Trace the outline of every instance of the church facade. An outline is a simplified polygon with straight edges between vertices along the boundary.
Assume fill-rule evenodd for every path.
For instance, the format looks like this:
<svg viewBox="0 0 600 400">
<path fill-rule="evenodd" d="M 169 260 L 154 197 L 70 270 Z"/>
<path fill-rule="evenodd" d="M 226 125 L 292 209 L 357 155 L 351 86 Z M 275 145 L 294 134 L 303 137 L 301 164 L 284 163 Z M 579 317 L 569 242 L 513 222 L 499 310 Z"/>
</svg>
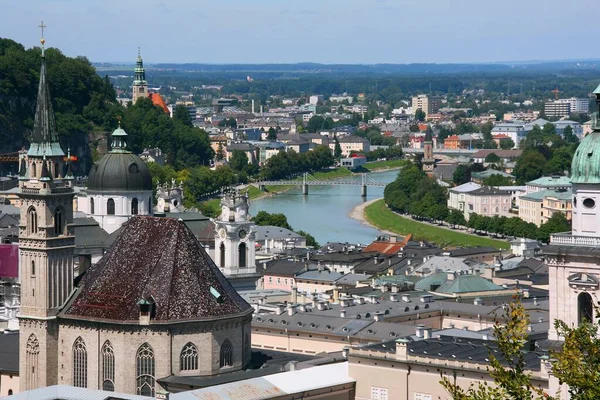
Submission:
<svg viewBox="0 0 600 400">
<path fill-rule="evenodd" d="M 185 224 L 180 220 L 139 215 L 151 209 L 151 200 L 141 196 L 137 213 L 132 212 L 115 242 L 103 258 L 75 281 L 73 263 L 75 237 L 73 233 L 73 193 L 69 165 L 64 164 L 65 154 L 58 140 L 46 74 L 46 64 L 43 56 L 33 136 L 29 151 L 21 158 L 19 175 L 20 221 L 20 260 L 21 298 L 19 360 L 21 391 L 58 384 L 154 396 L 158 387 L 157 379 L 176 375 L 213 375 L 240 370 L 250 361 L 250 328 L 252 309 L 236 292 Z M 109 154 L 104 166 L 105 172 L 124 167 L 125 173 L 139 176 L 142 171 L 132 171 L 131 165 L 138 166 L 136 162 L 122 163 L 129 155 L 125 150 L 125 133 L 118 130 L 113 133 L 114 154 Z M 107 191 L 97 194 L 99 207 L 108 206 Z M 141 178 L 141 191 L 148 189 Z M 124 201 L 122 206 L 132 206 Z"/>
<path fill-rule="evenodd" d="M 597 324 L 594 307 L 600 295 L 600 150 L 600 123 L 599 119 L 600 109 L 600 85 L 594 92 L 598 109 L 592 120 L 593 131 L 582 140 L 572 159 L 571 177 L 573 196 L 572 205 L 572 232 L 553 234 L 550 239 L 550 245 L 544 250 L 549 268 L 550 308 L 550 321 L 561 320 L 569 326 L 578 326 L 586 321 Z M 561 398 L 569 399 L 567 387 L 559 384 L 558 379 L 550 375 L 549 392 L 553 394 L 560 390 Z M 563 339 L 551 323 L 549 334 L 550 347 L 560 347 L 560 343 Z"/>
</svg>

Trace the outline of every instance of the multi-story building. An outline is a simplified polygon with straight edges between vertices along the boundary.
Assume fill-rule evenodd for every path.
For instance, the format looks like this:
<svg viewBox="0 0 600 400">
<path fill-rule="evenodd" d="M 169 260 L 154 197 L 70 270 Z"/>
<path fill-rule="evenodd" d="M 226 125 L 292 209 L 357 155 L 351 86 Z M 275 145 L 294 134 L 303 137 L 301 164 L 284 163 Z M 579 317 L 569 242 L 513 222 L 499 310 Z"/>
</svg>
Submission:
<svg viewBox="0 0 600 400">
<path fill-rule="evenodd" d="M 426 119 L 430 114 L 433 114 L 439 111 L 441 102 L 439 97 L 424 95 L 426 94 L 423 94 L 412 97 L 412 110 L 413 114 L 416 113 L 416 110 L 421 109 L 425 114 Z"/>
<path fill-rule="evenodd" d="M 447 203 L 448 208 L 458 210 L 464 212 L 466 203 L 466 196 L 468 193 L 481 188 L 481 185 L 473 182 L 467 182 L 467 183 L 457 186 L 448 190 L 449 197 Z"/>
<path fill-rule="evenodd" d="M 543 200 L 542 209 L 543 213 L 542 218 L 543 223 L 547 222 L 557 212 L 563 213 L 568 220 L 572 220 L 572 190 L 568 189 L 561 189 L 559 190 L 547 191 L 547 193 Z"/>
<path fill-rule="evenodd" d="M 540 191 L 552 189 L 553 190 L 570 189 L 572 185 L 569 176 L 549 176 L 547 177 L 542 177 L 532 181 L 526 183 L 526 190 L 527 194 Z"/>
<path fill-rule="evenodd" d="M 365 153 L 370 152 L 370 144 L 368 140 L 358 136 L 353 135 L 345 137 L 338 139 L 342 152 L 342 157 L 349 157 L 352 152 Z M 335 142 L 330 140 L 329 145 L 332 152 L 335 150 Z"/>
<path fill-rule="evenodd" d="M 571 114 L 571 105 L 569 102 L 565 102 L 558 100 L 546 102 L 544 108 L 544 114 L 548 117 L 559 117 L 559 118 L 567 116 Z"/>
<path fill-rule="evenodd" d="M 497 124 L 493 127 L 491 131 L 492 135 L 503 134 L 510 136 L 511 140 L 515 143 L 515 148 L 518 148 L 519 142 L 526 136 L 526 132 L 524 124 L 520 122 L 507 122 Z"/>
<path fill-rule="evenodd" d="M 509 216 L 509 212 L 511 207 L 511 192 L 497 188 L 488 186 L 484 186 L 480 188 L 466 193 L 465 198 L 465 219 L 469 219 L 470 215 L 474 213 L 479 215 L 491 217 L 496 216 Z"/>
<path fill-rule="evenodd" d="M 524 221 L 529 223 L 533 223 L 537 226 L 540 226 L 542 222 L 543 210 L 542 212 L 543 200 L 545 196 L 545 191 L 540 191 L 536 192 L 532 192 L 520 197 L 519 200 L 519 217 Z"/>
</svg>

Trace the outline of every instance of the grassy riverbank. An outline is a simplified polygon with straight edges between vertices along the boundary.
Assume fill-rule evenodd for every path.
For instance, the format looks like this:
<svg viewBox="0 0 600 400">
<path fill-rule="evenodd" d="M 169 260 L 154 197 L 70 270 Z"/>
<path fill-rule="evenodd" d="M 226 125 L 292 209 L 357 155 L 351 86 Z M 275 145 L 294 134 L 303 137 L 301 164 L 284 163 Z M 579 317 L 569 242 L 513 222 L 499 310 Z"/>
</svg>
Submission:
<svg viewBox="0 0 600 400">
<path fill-rule="evenodd" d="M 428 241 L 436 243 L 439 247 L 460 246 L 466 247 L 485 246 L 490 246 L 502 249 L 509 248 L 509 242 L 464 233 L 415 221 L 409 218 L 405 218 L 393 212 L 387 208 L 383 199 L 381 199 L 366 207 L 364 215 L 367 221 L 371 224 L 380 229 L 390 231 L 402 235 L 412 234 L 414 239 Z"/>
<path fill-rule="evenodd" d="M 407 161 L 403 159 L 396 159 L 392 160 L 378 161 L 370 162 L 366 163 L 364 167 L 367 170 L 372 172 L 374 171 L 391 169 L 404 167 Z"/>
</svg>

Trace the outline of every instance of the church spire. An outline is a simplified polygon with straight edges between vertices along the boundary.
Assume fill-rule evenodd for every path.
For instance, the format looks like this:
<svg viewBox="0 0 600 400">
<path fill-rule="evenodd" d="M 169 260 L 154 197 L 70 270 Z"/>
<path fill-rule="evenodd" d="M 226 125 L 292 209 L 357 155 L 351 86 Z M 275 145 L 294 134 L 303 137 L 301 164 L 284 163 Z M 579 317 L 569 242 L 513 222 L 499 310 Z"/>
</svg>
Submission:
<svg viewBox="0 0 600 400">
<path fill-rule="evenodd" d="M 42 45 L 42 51 L 40 75 L 37 98 L 36 110 L 34 120 L 34 125 L 31 144 L 28 154 L 30 156 L 43 156 L 45 153 L 48 157 L 57 156 L 65 156 L 60 146 L 56 129 L 55 115 L 53 110 L 49 87 L 47 80 L 45 53 L 44 47 L 45 43 L 43 36 L 43 30 L 46 26 L 42 22 L 40 26 L 42 30 L 42 38 L 40 41 Z"/>
<path fill-rule="evenodd" d="M 145 70 L 142 57 L 141 56 L 140 49 L 138 46 L 138 53 L 135 71 L 134 80 L 134 85 L 145 85 L 147 84 L 145 74 Z"/>
</svg>

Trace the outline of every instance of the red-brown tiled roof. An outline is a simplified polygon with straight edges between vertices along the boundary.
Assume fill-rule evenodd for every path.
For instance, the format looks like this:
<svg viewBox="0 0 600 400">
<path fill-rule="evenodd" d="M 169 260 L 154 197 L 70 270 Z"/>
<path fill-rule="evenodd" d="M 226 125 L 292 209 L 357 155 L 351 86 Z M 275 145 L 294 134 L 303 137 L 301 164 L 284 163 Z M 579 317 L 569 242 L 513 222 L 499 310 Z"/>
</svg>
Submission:
<svg viewBox="0 0 600 400">
<path fill-rule="evenodd" d="M 148 96 L 152 101 L 154 105 L 156 105 L 162 108 L 165 112 L 169 113 L 169 110 L 164 100 L 160 94 L 158 93 L 149 93 Z"/>
<path fill-rule="evenodd" d="M 409 242 L 413 235 L 409 235 L 405 237 L 403 241 L 397 242 L 393 242 L 388 240 L 382 241 L 375 241 L 373 242 L 363 249 L 363 253 L 373 252 L 377 252 L 381 254 L 392 255 L 399 253 L 402 248 Z"/>
<path fill-rule="evenodd" d="M 184 320 L 203 320 L 249 314 L 252 310 L 251 306 L 243 300 L 223 275 L 183 221 L 170 218 L 135 216 L 127 222 L 107 254 L 95 265 L 88 270 L 83 278 L 75 296 L 60 315 L 64 318 L 70 318 L 126 322 L 139 322 L 140 301 L 153 301 L 155 305 L 154 323 L 166 323 Z"/>
</svg>

